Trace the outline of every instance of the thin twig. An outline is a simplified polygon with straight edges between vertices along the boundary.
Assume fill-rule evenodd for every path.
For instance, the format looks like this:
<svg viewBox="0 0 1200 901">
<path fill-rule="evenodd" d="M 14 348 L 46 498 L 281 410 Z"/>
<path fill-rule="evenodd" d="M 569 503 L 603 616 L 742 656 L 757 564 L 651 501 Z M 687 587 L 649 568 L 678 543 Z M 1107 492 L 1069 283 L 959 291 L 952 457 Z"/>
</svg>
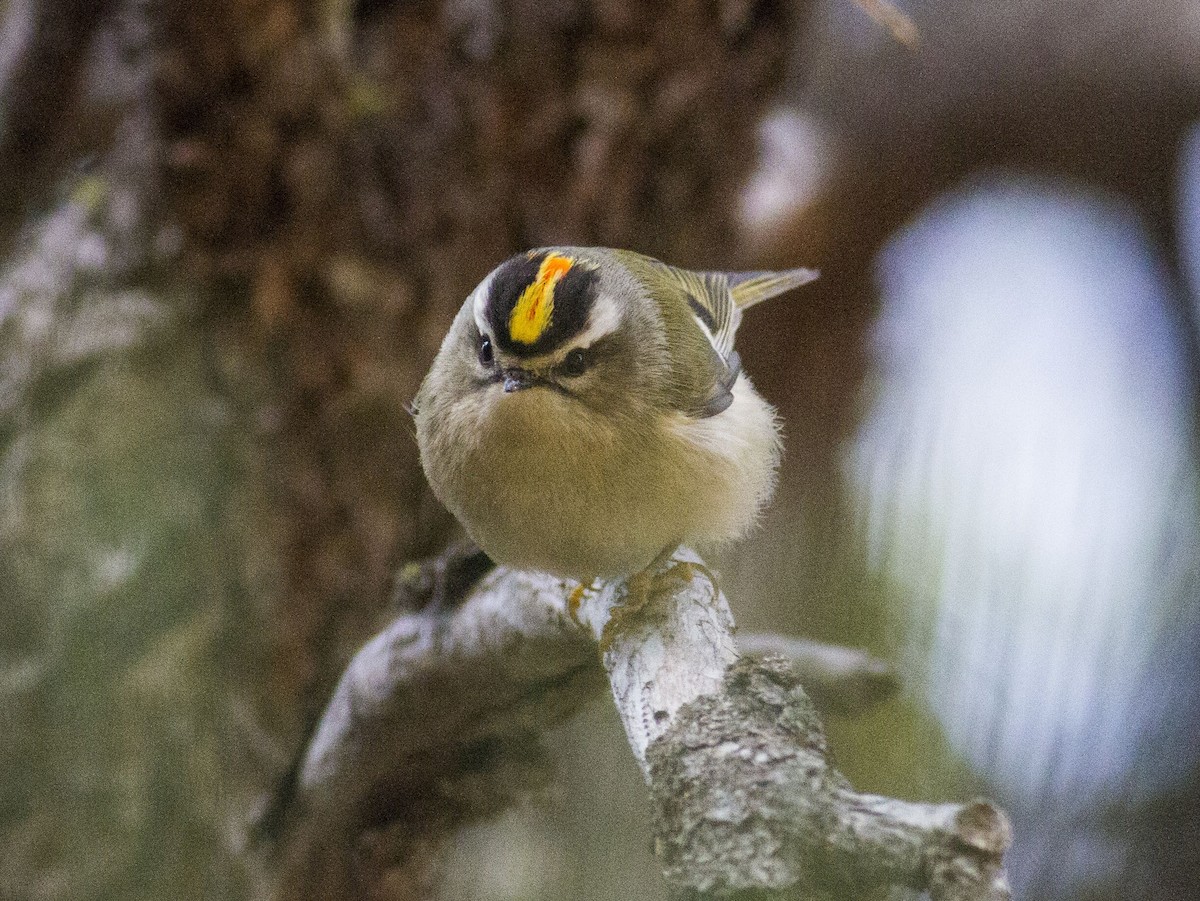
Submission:
<svg viewBox="0 0 1200 901">
<path fill-rule="evenodd" d="M 889 0 L 853 0 L 875 23 L 887 30 L 896 41 L 910 49 L 916 49 L 920 42 L 920 32 L 911 18 Z"/>
<path fill-rule="evenodd" d="M 847 716 L 859 715 L 894 696 L 900 688 L 899 677 L 887 662 L 858 649 L 772 633 L 738 633 L 737 642 L 743 653 L 760 655 L 775 654 L 791 660 L 807 693 L 820 713 Z"/>
</svg>

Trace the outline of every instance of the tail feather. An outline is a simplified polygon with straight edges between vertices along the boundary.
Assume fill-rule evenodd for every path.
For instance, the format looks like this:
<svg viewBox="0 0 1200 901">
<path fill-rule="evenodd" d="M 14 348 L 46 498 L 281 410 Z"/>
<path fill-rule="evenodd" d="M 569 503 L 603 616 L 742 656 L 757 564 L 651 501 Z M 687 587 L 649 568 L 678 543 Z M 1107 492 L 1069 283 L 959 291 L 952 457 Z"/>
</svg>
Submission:
<svg viewBox="0 0 1200 901">
<path fill-rule="evenodd" d="M 757 304 L 815 280 L 819 275 L 817 270 L 805 268 L 798 268 L 789 270 L 775 272 L 769 271 L 758 271 L 727 273 L 728 282 L 733 300 L 738 310 L 745 310 Z"/>
</svg>

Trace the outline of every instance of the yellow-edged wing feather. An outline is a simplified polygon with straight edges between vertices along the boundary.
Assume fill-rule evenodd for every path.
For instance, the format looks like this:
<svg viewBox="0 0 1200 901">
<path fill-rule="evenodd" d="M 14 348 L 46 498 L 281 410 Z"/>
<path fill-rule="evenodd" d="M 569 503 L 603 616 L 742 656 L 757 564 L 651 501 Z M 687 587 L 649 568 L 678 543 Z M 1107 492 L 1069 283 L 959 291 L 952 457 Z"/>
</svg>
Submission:
<svg viewBox="0 0 1200 901">
<path fill-rule="evenodd" d="M 728 359 L 733 349 L 734 339 L 743 311 L 757 304 L 812 281 L 819 276 L 816 270 L 801 268 L 783 271 L 721 272 L 697 272 L 663 264 L 664 268 L 685 292 L 696 318 L 722 357 Z"/>
<path fill-rule="evenodd" d="M 698 418 L 714 416 L 727 409 L 733 400 L 732 391 L 741 370 L 740 357 L 734 349 L 734 339 L 744 309 L 813 280 L 818 274 L 811 269 L 798 269 L 779 272 L 700 272 L 674 267 L 657 260 L 630 252 L 620 252 L 620 260 L 657 292 L 656 283 L 664 290 L 678 291 L 686 301 L 691 317 L 711 349 L 704 364 L 697 356 L 682 370 L 688 373 L 687 383 L 677 386 L 679 409 Z M 679 353 L 687 353 L 688 340 L 680 334 L 677 338 Z"/>
</svg>

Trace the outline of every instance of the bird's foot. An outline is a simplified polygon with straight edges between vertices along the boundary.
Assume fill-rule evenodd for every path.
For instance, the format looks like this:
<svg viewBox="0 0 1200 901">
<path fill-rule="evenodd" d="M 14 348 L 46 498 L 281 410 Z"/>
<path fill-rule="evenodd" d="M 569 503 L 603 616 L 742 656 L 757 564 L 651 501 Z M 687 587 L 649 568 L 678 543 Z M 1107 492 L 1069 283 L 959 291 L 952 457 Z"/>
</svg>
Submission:
<svg viewBox="0 0 1200 901">
<path fill-rule="evenodd" d="M 716 575 L 705 563 L 690 561 L 672 561 L 672 565 L 654 576 L 654 580 L 667 579 L 679 580 L 686 584 L 690 584 L 697 575 L 703 576 L 714 588 L 718 588 L 718 580 Z"/>
<path fill-rule="evenodd" d="M 592 580 L 591 582 L 578 584 L 571 592 L 567 600 L 567 611 L 570 618 L 578 625 L 584 625 L 579 618 L 579 611 L 586 594 L 596 587 L 596 580 Z"/>
<path fill-rule="evenodd" d="M 716 576 L 707 566 L 699 562 L 672 560 L 672 556 L 678 548 L 668 548 L 657 556 L 646 568 L 627 579 L 624 598 L 610 610 L 609 619 L 604 628 L 601 643 L 601 652 L 607 649 L 616 630 L 632 616 L 641 610 L 662 590 L 660 586 L 664 580 L 690 584 L 697 574 L 707 578 L 715 588 L 718 584 Z"/>
</svg>

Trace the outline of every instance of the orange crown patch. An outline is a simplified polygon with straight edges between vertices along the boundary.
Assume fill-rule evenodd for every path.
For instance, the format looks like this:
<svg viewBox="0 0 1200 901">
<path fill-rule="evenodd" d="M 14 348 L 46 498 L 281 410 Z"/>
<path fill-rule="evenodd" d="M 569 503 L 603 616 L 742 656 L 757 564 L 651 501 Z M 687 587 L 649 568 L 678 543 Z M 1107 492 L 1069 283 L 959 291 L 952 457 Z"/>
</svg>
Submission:
<svg viewBox="0 0 1200 901">
<path fill-rule="evenodd" d="M 571 258 L 550 253 L 541 264 L 535 280 L 524 289 L 513 309 L 509 319 L 509 332 L 513 341 L 528 345 L 535 343 L 551 324 L 554 307 L 554 292 L 556 284 L 572 267 L 575 261 Z"/>
</svg>

